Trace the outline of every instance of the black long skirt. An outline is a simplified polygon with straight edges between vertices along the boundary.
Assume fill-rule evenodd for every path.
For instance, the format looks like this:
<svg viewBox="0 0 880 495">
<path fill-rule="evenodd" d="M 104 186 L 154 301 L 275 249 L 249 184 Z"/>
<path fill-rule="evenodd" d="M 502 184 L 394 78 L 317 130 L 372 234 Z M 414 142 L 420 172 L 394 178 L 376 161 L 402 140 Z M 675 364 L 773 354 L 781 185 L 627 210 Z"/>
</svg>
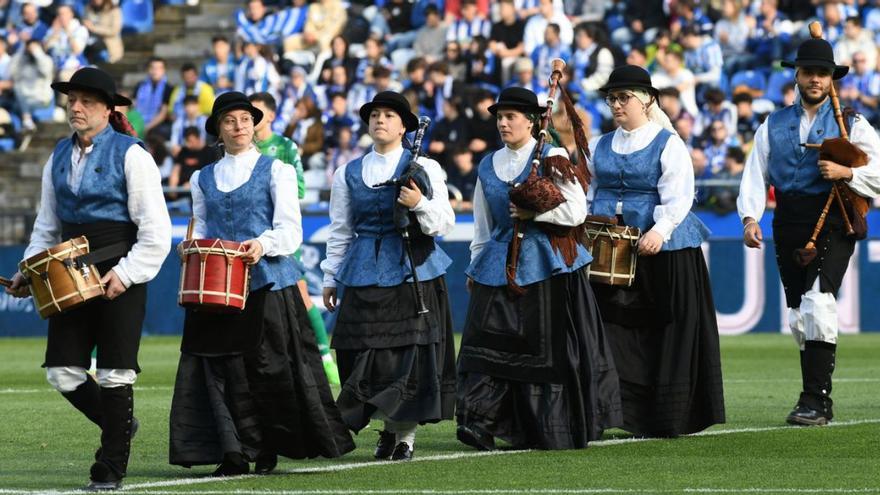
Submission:
<svg viewBox="0 0 880 495">
<path fill-rule="evenodd" d="M 398 422 L 435 423 L 453 417 L 455 386 L 455 365 L 453 327 L 444 277 L 421 283 L 428 315 L 416 315 L 416 301 L 411 283 L 392 287 L 356 287 L 346 288 L 341 301 L 339 318 L 333 332 L 333 346 L 336 352 L 342 387 L 337 402 L 344 421 L 352 431 L 360 431 L 374 418 Z"/>
<path fill-rule="evenodd" d="M 242 353 L 218 356 L 197 355 L 185 352 L 181 355 L 172 403 L 170 433 L 170 464 L 186 466 L 218 464 L 226 452 L 239 452 L 252 461 L 262 452 L 279 454 L 291 458 L 338 457 L 354 449 L 354 444 L 334 402 L 304 304 L 296 287 L 292 286 L 279 291 L 268 292 L 263 303 L 262 334 L 257 348 Z M 216 325 L 222 325 L 224 317 L 218 314 Z"/>
<path fill-rule="evenodd" d="M 668 437 L 697 432 L 712 425 L 725 422 L 725 415 L 717 323 L 708 271 L 700 248 L 690 248 L 639 258 L 635 282 L 632 288 L 619 288 L 601 284 L 593 284 L 619 375 L 624 417 L 624 429 L 640 436 Z"/>
<path fill-rule="evenodd" d="M 619 426 L 622 422 L 618 380 L 613 360 L 586 272 L 582 269 L 570 274 L 562 274 L 529 286 L 525 295 L 515 299 L 508 298 L 506 287 L 492 287 L 474 284 L 459 359 L 459 382 L 457 390 L 456 416 L 458 424 L 480 429 L 519 448 L 558 449 L 584 448 L 591 441 L 601 437 L 605 429 Z"/>
</svg>

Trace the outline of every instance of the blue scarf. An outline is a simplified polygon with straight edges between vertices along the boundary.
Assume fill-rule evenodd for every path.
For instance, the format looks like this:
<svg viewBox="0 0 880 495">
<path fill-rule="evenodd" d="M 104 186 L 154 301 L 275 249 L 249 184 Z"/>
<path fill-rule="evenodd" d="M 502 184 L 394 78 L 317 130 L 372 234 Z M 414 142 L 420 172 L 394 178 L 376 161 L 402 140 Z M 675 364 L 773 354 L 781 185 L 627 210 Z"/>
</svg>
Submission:
<svg viewBox="0 0 880 495">
<path fill-rule="evenodd" d="M 167 83 L 167 77 L 163 77 L 159 82 L 154 85 L 150 79 L 145 80 L 138 88 L 135 103 L 145 122 L 149 123 L 159 111 L 163 102 L 163 97 Z"/>
</svg>

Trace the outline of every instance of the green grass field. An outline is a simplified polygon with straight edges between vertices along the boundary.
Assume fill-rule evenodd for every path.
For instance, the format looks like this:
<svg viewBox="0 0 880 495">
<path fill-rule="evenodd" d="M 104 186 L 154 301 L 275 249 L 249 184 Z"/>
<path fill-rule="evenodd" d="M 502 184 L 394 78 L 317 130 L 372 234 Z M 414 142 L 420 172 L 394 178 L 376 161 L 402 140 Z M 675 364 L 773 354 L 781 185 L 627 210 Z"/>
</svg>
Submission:
<svg viewBox="0 0 880 495">
<path fill-rule="evenodd" d="M 455 441 L 453 421 L 421 428 L 416 441 L 416 462 L 399 464 L 373 462 L 371 454 L 377 435 L 370 428 L 357 437 L 358 450 L 338 460 L 282 461 L 276 474 L 262 477 L 248 476 L 219 481 L 208 477 L 212 467 L 185 469 L 167 464 L 168 416 L 178 356 L 179 338 L 145 337 L 139 357 L 143 371 L 136 386 L 135 403 L 141 429 L 134 443 L 125 490 L 129 493 L 357 494 L 362 493 L 498 494 L 503 493 L 880 493 L 880 335 L 842 335 L 834 388 L 836 418 L 832 426 L 812 428 L 787 427 L 783 420 L 800 391 L 798 357 L 791 337 L 779 335 L 748 335 L 722 338 L 727 422 L 699 435 L 669 440 L 637 440 L 618 430 L 607 432 L 605 439 L 579 451 L 478 453 Z M 73 491 L 85 485 L 93 451 L 98 446 L 99 431 L 47 385 L 40 367 L 45 342 L 41 339 L 0 339 L 0 493 L 60 493 Z"/>
</svg>

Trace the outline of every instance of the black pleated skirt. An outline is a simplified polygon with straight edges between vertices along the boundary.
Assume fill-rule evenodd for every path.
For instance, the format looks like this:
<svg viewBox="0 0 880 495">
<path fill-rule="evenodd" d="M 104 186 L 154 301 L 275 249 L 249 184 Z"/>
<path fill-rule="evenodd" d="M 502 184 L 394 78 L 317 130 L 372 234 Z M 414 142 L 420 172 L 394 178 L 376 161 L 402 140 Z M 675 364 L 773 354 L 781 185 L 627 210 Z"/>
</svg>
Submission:
<svg viewBox="0 0 880 495">
<path fill-rule="evenodd" d="M 170 463 L 184 466 L 218 464 L 226 452 L 241 452 L 248 460 L 254 460 L 259 452 L 275 453 L 291 458 L 338 457 L 354 449 L 354 444 L 332 397 L 304 304 L 296 287 L 267 293 L 263 306 L 262 334 L 258 348 L 245 353 L 219 356 L 199 356 L 185 352 L 181 354 L 170 415 Z M 218 324 L 222 324 L 222 316 L 218 316 Z"/>
<path fill-rule="evenodd" d="M 601 437 L 605 429 L 619 426 L 622 422 L 618 379 L 597 306 L 584 268 L 573 273 L 559 275 L 527 287 L 527 294 L 517 299 L 508 299 L 506 287 L 491 287 L 474 284 L 459 359 L 459 383 L 457 389 L 456 416 L 458 424 L 480 429 L 519 448 L 556 449 L 584 448 L 591 441 Z"/>
<path fill-rule="evenodd" d="M 392 287 L 347 287 L 342 297 L 339 318 L 333 332 L 333 345 L 336 351 L 342 389 L 336 400 L 344 421 L 350 429 L 357 432 L 367 426 L 372 418 L 401 422 L 434 423 L 453 417 L 456 374 L 453 326 L 444 277 L 421 283 L 428 315 L 418 316 L 411 283 Z"/>
<path fill-rule="evenodd" d="M 640 436 L 668 437 L 697 432 L 712 425 L 725 422 L 725 414 L 717 322 L 708 271 L 700 248 L 690 248 L 639 258 L 635 282 L 632 288 L 621 288 L 600 284 L 593 284 L 619 375 L 624 417 L 624 429 Z"/>
</svg>

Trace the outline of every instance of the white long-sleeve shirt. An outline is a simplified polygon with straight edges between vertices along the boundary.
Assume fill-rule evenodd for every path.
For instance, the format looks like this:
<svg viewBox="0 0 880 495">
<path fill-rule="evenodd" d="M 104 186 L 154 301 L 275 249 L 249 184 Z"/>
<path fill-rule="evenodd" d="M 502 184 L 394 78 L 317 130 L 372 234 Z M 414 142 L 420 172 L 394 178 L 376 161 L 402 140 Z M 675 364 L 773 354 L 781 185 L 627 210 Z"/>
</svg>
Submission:
<svg viewBox="0 0 880 495">
<path fill-rule="evenodd" d="M 549 223 L 565 226 L 576 226 L 582 224 L 587 214 L 585 194 L 578 181 L 571 182 L 555 176 L 554 181 L 562 193 L 566 201 L 555 208 L 535 216 L 534 221 Z M 507 146 L 495 152 L 492 158 L 493 170 L 499 179 L 506 182 L 511 182 L 522 174 L 525 167 L 531 166 L 531 159 L 536 141 L 533 137 L 527 144 L 515 150 Z M 475 259 L 490 239 L 494 222 L 479 179 L 478 178 L 473 197 L 474 236 L 470 246 L 471 260 Z M 561 156 L 568 158 L 565 148 L 553 148 L 548 152 L 548 156 Z"/>
<path fill-rule="evenodd" d="M 661 235 L 664 241 L 669 241 L 674 230 L 685 218 L 690 211 L 695 198 L 695 187 L 693 165 L 687 147 L 678 135 L 674 134 L 669 139 L 660 156 L 661 172 L 657 187 L 661 203 L 654 207 L 653 215 L 654 225 L 651 230 Z M 629 154 L 643 149 L 649 145 L 663 128 L 657 123 L 650 121 L 631 132 L 618 127 L 613 133 L 611 147 L 614 152 L 620 154 Z M 590 160 L 588 166 L 593 177 L 587 196 L 588 209 L 592 202 L 598 185 L 594 165 Z M 591 156 L 595 156 L 595 150 L 599 140 L 597 139 L 590 143 Z M 617 211 L 621 211 L 622 205 L 618 202 Z"/>
<path fill-rule="evenodd" d="M 333 178 L 329 211 L 331 221 L 326 247 L 326 259 L 320 263 L 324 274 L 323 287 L 336 287 L 335 275 L 342 264 L 351 242 L 355 236 L 350 192 L 345 179 L 346 164 L 336 170 Z M 418 163 L 423 166 L 429 178 L 433 192 L 432 199 L 428 200 L 424 195 L 412 210 L 416 214 L 422 233 L 431 236 L 441 236 L 450 232 L 454 226 L 455 215 L 449 202 L 444 172 L 436 160 L 420 157 Z M 392 179 L 404 150 L 402 146 L 384 154 L 377 153 L 374 149 L 364 156 L 361 175 L 364 182 L 368 187 Z"/>
<path fill-rule="evenodd" d="M 759 222 L 766 208 L 767 182 L 770 148 L 768 130 L 768 119 L 761 124 L 756 132 L 753 147 L 747 159 L 741 181 L 737 207 L 741 220 L 749 216 Z M 848 185 L 857 193 L 866 197 L 880 197 L 880 138 L 865 118 L 859 118 L 854 121 L 850 133 L 850 141 L 868 155 L 870 162 L 865 166 L 852 169 L 853 177 Z M 811 127 L 815 119 L 815 114 L 812 118 L 804 111 L 799 128 L 800 142 L 806 142 Z"/>
<path fill-rule="evenodd" d="M 155 277 L 169 252 L 171 244 L 171 224 L 161 186 L 161 180 L 158 168 L 151 155 L 140 146 L 133 145 L 125 152 L 124 169 L 128 199 L 128 212 L 132 221 L 138 228 L 136 241 L 127 255 L 121 259 L 112 269 L 126 287 L 147 282 Z M 41 193 L 41 204 L 24 257 L 26 259 L 61 242 L 62 223 L 56 213 L 57 203 L 52 175 L 53 154 L 48 159 L 43 171 Z M 71 153 L 71 167 L 67 182 L 74 194 L 79 191 L 88 156 L 93 150 L 94 144 L 83 151 L 78 145 L 73 145 Z"/>
<path fill-rule="evenodd" d="M 297 190 L 297 179 L 295 169 L 276 159 L 271 165 L 270 193 L 274 206 L 274 210 L 271 229 L 265 231 L 257 237 L 264 251 L 264 256 L 285 256 L 293 254 L 300 246 L 303 240 L 302 221 Z M 217 187 L 221 192 L 229 192 L 245 184 L 250 178 L 256 164 L 261 155 L 254 146 L 236 156 L 228 153 L 214 166 L 214 176 Z M 204 194 L 199 185 L 199 170 L 192 175 L 190 182 L 193 205 L 193 215 L 195 219 L 193 234 L 194 238 L 205 238 L 207 230 L 206 223 L 206 208 Z"/>
</svg>

